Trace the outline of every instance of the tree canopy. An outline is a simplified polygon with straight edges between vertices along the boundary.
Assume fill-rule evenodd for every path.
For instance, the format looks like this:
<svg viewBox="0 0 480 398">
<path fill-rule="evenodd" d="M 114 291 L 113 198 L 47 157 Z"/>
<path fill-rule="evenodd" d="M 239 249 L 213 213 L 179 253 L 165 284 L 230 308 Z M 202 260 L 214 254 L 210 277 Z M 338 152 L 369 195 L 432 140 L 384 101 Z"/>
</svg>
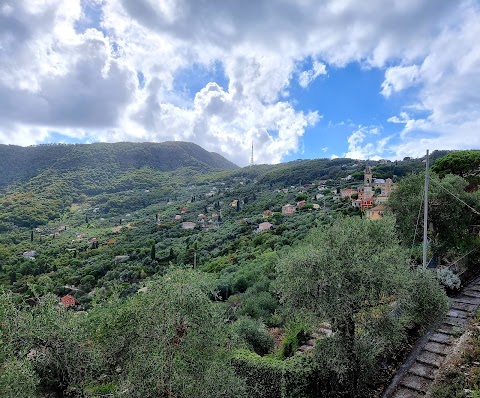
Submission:
<svg viewBox="0 0 480 398">
<path fill-rule="evenodd" d="M 446 297 L 430 274 L 410 270 L 408 255 L 400 245 L 395 235 L 395 224 L 393 219 L 389 218 L 374 222 L 356 217 L 336 220 L 333 225 L 315 229 L 304 244 L 291 251 L 280 260 L 278 267 L 278 284 L 283 303 L 294 312 L 303 311 L 316 317 L 318 321 L 327 319 L 336 335 L 332 341 L 336 347 L 331 353 L 330 363 L 324 365 L 331 368 L 334 378 L 345 396 L 358 396 L 367 374 L 369 360 L 364 356 L 367 351 L 371 359 L 391 348 L 401 324 L 392 317 L 392 306 L 397 306 L 407 321 L 422 323 L 432 319 L 446 308 Z M 414 289 L 428 292 L 428 299 L 410 306 L 405 305 Z M 417 296 L 411 296 L 414 302 L 422 294 L 417 291 Z M 420 313 L 428 318 L 421 319 Z M 325 352 L 318 355 L 325 358 Z M 328 350 L 324 344 L 323 349 Z"/>
<path fill-rule="evenodd" d="M 480 209 L 480 195 L 479 191 L 470 193 L 464 190 L 469 183 L 460 176 L 448 174 L 442 180 L 433 172 L 430 176 L 429 193 L 429 207 L 428 218 L 431 255 L 443 259 L 448 263 L 453 262 L 479 245 L 478 239 L 474 232 L 473 226 L 480 224 L 480 217 L 469 206 L 475 209 Z M 398 229 L 402 240 L 406 247 L 418 248 L 422 241 L 421 227 L 423 218 L 423 197 L 424 173 L 410 174 L 398 184 L 397 188 L 389 197 L 388 205 L 396 217 Z M 414 254 L 419 254 L 421 250 L 414 250 Z"/>
<path fill-rule="evenodd" d="M 457 175 L 468 181 L 470 185 L 466 189 L 470 191 L 476 190 L 480 182 L 480 150 L 467 150 L 463 151 L 458 151 L 452 152 L 441 158 L 436 160 L 432 167 L 432 171 L 438 174 L 442 178 L 449 174 Z"/>
</svg>

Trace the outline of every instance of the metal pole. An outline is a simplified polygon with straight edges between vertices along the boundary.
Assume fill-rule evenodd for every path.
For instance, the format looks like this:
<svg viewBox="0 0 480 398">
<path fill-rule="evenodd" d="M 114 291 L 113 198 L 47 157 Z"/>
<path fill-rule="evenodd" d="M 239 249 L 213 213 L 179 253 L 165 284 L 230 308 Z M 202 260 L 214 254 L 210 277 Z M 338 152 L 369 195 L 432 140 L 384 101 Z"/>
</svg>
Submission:
<svg viewBox="0 0 480 398">
<path fill-rule="evenodd" d="M 427 150 L 426 155 L 426 163 L 425 182 L 424 205 L 424 225 L 423 248 L 423 268 L 426 269 L 427 265 L 427 238 L 428 216 L 428 194 L 429 172 L 429 150 Z"/>
</svg>

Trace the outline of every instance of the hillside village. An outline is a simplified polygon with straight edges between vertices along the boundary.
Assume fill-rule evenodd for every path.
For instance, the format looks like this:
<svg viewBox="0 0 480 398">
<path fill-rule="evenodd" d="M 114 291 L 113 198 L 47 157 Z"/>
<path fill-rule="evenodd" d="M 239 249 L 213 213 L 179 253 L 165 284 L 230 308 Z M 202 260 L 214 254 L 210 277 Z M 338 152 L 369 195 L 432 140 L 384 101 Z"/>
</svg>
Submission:
<svg viewBox="0 0 480 398">
<path fill-rule="evenodd" d="M 273 241 L 269 245 L 273 248 L 286 244 L 292 239 L 296 240 L 308 231 L 308 224 L 319 217 L 328 220 L 334 213 L 353 214 L 363 212 L 370 219 L 379 219 L 385 210 L 383 206 L 394 186 L 391 178 L 383 179 L 373 179 L 372 166 L 366 165 L 363 174 L 357 172 L 355 181 L 349 171 L 335 179 L 322 179 L 283 188 L 270 187 L 260 183 L 255 179 L 235 177 L 231 180 L 189 185 L 185 189 L 174 191 L 170 197 L 162 199 L 158 204 L 124 214 L 115 213 L 114 217 L 109 217 L 104 202 L 87 201 L 73 204 L 69 213 L 60 223 L 37 227 L 30 232 L 30 244 L 22 243 L 21 256 L 29 262 L 23 266 L 26 274 L 39 267 L 44 268 L 42 258 L 53 249 L 49 248 L 53 245 L 64 260 L 77 262 L 100 257 L 112 263 L 105 267 L 105 277 L 117 272 L 115 268 L 129 268 L 137 262 L 138 254 L 120 249 L 123 241 L 147 228 L 154 228 L 160 236 L 168 238 L 156 239 L 154 258 L 149 254 L 143 259 L 163 264 L 187 260 L 193 267 L 193 256 L 197 266 L 209 268 L 209 262 L 224 250 L 217 246 L 212 253 L 200 241 L 205 240 L 198 234 L 222 235 L 225 228 L 235 225 L 243 232 L 235 236 L 234 241 L 269 231 L 264 240 Z M 79 296 L 82 309 L 88 301 L 85 294 L 99 285 L 98 276 L 86 273 L 76 281 L 72 280 L 66 281 L 57 290 L 62 298 L 72 294 Z M 198 249 L 186 257 L 174 247 L 186 239 L 196 242 Z M 152 273 L 141 265 L 142 272 L 123 280 L 140 281 L 139 275 Z M 9 275 L 10 281 L 20 286 L 21 274 L 17 272 Z M 140 190 L 141 195 L 150 196 L 153 187 Z M 353 162 L 351 167 L 358 168 Z"/>
<path fill-rule="evenodd" d="M 0 282 L 18 300 L 25 300 L 29 309 L 43 311 L 40 297 L 48 297 L 48 324 L 66 336 L 71 351 L 81 358 L 88 358 L 92 350 L 107 363 L 99 365 L 110 382 L 85 376 L 95 388 L 88 398 L 100 391 L 110 392 L 128 388 L 119 379 L 135 380 L 126 362 L 142 367 L 142 358 L 149 357 L 152 344 L 159 344 L 159 349 L 183 355 L 191 347 L 199 347 L 195 332 L 209 348 L 209 359 L 216 358 L 232 380 L 248 379 L 248 396 L 256 396 L 252 388 L 266 393 L 260 397 L 293 398 L 318 369 L 310 367 L 318 350 L 334 341 L 339 332 L 335 318 L 321 317 L 318 323 L 308 323 L 296 306 L 287 309 L 286 292 L 297 294 L 299 302 L 316 290 L 309 285 L 316 278 L 317 264 L 304 276 L 302 267 L 309 266 L 311 259 L 327 256 L 323 272 L 331 280 L 345 278 L 346 283 L 361 283 L 355 288 L 342 289 L 342 296 L 369 294 L 362 286 L 373 283 L 368 276 L 386 267 L 382 256 L 394 256 L 388 263 L 399 272 L 418 272 L 410 268 L 402 269 L 409 255 L 415 260 L 416 252 L 408 254 L 399 246 L 395 234 L 394 217 L 383 217 L 386 201 L 405 191 L 404 181 L 422 182 L 420 175 L 405 176 L 424 167 L 422 159 L 393 162 L 365 162 L 348 159 L 300 161 L 275 166 L 255 165 L 242 169 L 201 172 L 190 169 L 160 172 L 150 168 L 128 170 L 104 179 L 106 191 L 97 192 L 99 170 L 81 172 L 85 179 L 61 201 L 52 201 L 52 190 L 44 197 L 43 177 L 32 180 L 21 189 L 8 187 L 0 200 Z M 415 339 L 437 310 L 431 308 L 420 315 L 415 312 L 427 302 L 441 309 L 444 297 L 436 279 L 423 273 L 398 281 L 415 280 L 423 286 L 404 286 L 408 299 L 420 301 L 394 318 L 389 318 L 397 288 L 379 293 L 381 321 L 395 322 L 399 335 L 392 335 L 391 351 L 381 351 L 392 367 L 396 366 L 394 356 L 405 349 L 406 335 Z M 384 338 L 367 309 L 362 309 L 353 322 L 369 321 L 359 329 L 368 330 L 370 340 L 377 342 Z M 40 359 L 51 349 L 24 338 L 28 364 L 40 365 Z M 383 368 L 364 388 L 374 391 L 388 379 L 389 373 Z M 49 187 L 62 190 L 72 176 L 59 173 Z M 358 249 L 372 254 L 368 261 L 350 262 Z M 398 195 L 396 205 L 417 207 L 417 196 L 410 201 Z M 72 374 L 66 386 L 90 391 L 90 386 L 79 385 Z M 411 294 L 412 289 L 438 294 L 424 301 L 425 296 Z M 322 295 L 303 301 L 305 308 L 322 300 Z M 333 288 L 328 303 L 338 303 L 338 289 Z M 88 338 L 94 348 L 89 348 L 82 333 L 92 333 Z M 411 245 L 411 224 L 404 226 Z M 367 303 L 370 298 L 360 295 L 357 303 Z M 289 378 L 298 368 L 307 373 Z M 45 391 L 54 388 L 42 377 Z M 196 361 L 197 350 L 187 353 Z M 52 364 L 54 369 L 69 368 L 63 361 L 60 368 Z M 269 373 L 257 380 L 261 369 Z M 284 384 L 291 395 L 283 395 Z M 44 213 L 43 208 L 60 210 Z M 438 203 L 449 203 L 434 196 Z M 359 276 L 351 280 L 350 271 Z M 55 336 L 47 337 L 58 344 Z M 361 267 L 371 267 L 367 273 Z"/>
<path fill-rule="evenodd" d="M 365 212 L 366 217 L 372 220 L 380 219 L 385 211 L 385 205 L 391 192 L 396 188 L 391 178 L 382 179 L 380 178 L 374 178 L 371 166 L 367 165 L 364 174 L 364 181 L 363 185 L 359 185 L 356 189 L 352 188 L 346 188 L 341 190 L 341 197 L 351 199 L 351 203 L 353 207 Z"/>
</svg>

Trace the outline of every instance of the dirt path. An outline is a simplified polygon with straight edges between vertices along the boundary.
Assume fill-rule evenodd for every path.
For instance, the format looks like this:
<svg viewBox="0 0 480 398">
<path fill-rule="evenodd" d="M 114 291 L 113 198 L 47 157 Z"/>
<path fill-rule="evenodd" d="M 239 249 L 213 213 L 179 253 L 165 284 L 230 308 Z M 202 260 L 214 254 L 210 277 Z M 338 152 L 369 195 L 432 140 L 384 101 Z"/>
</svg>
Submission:
<svg viewBox="0 0 480 398">
<path fill-rule="evenodd" d="M 464 288 L 460 294 L 450 300 L 450 309 L 441 322 L 431 328 L 416 344 L 407 359 L 397 372 L 383 394 L 381 398 L 411 398 L 424 397 L 431 386 L 440 368 L 455 345 L 465 331 L 470 318 L 474 316 L 480 305 L 480 277 L 477 277 Z"/>
</svg>

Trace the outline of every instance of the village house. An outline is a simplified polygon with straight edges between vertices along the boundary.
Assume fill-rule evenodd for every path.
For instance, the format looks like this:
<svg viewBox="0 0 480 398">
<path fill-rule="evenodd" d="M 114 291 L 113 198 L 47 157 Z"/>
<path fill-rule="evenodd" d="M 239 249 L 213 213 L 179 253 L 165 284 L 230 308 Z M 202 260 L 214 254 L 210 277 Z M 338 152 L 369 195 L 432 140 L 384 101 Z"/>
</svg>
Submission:
<svg viewBox="0 0 480 398">
<path fill-rule="evenodd" d="M 373 206 L 375 201 L 375 198 L 373 197 L 369 197 L 367 198 L 363 198 L 361 204 L 361 209 L 362 211 Z"/>
<path fill-rule="evenodd" d="M 374 198 L 375 200 L 375 204 L 383 204 L 387 202 L 388 200 L 388 196 L 383 195 L 379 195 Z"/>
<path fill-rule="evenodd" d="M 30 250 L 32 251 L 27 251 L 22 254 L 24 258 L 31 260 L 35 260 L 36 252 L 35 250 Z"/>
<path fill-rule="evenodd" d="M 304 200 L 297 202 L 297 207 L 302 207 L 306 205 L 306 201 Z"/>
<path fill-rule="evenodd" d="M 259 224 L 257 229 L 256 231 L 257 233 L 265 231 L 274 229 L 275 227 L 274 225 L 268 222 L 263 222 Z"/>
<path fill-rule="evenodd" d="M 265 218 L 267 218 L 274 214 L 275 213 L 270 210 L 266 210 L 262 213 L 262 217 Z"/>
<path fill-rule="evenodd" d="M 377 220 L 382 218 L 385 210 L 385 207 L 382 205 L 378 205 L 374 207 L 366 210 L 366 217 L 371 220 Z"/>
<path fill-rule="evenodd" d="M 69 295 L 65 295 L 60 300 L 64 308 L 74 308 L 79 304 L 77 300 L 73 296 Z"/>
<path fill-rule="evenodd" d="M 197 224 L 193 222 L 183 222 L 182 224 L 182 228 L 186 230 L 193 230 L 196 226 Z"/>
<path fill-rule="evenodd" d="M 345 198 L 349 198 L 353 195 L 358 192 L 357 189 L 350 188 L 346 188 L 341 190 L 341 195 L 342 199 Z"/>
<path fill-rule="evenodd" d="M 285 204 L 287 205 L 282 206 L 282 214 L 287 215 L 291 215 L 296 211 L 296 207 L 295 206 L 290 204 Z"/>
<path fill-rule="evenodd" d="M 360 199 L 354 199 L 356 200 L 352 200 L 352 207 L 361 209 L 362 207 L 362 200 Z"/>
</svg>

